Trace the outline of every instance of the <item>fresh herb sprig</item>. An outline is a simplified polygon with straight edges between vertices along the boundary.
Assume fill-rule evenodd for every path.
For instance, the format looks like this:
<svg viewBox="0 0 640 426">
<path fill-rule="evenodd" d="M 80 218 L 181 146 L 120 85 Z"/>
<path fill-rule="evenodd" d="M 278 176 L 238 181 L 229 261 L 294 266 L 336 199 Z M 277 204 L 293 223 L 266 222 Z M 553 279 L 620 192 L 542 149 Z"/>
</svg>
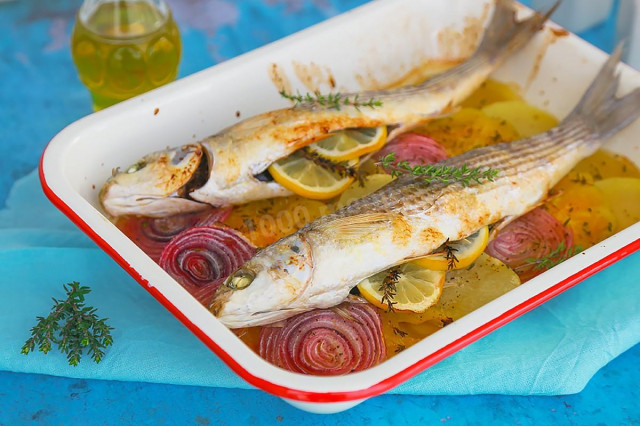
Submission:
<svg viewBox="0 0 640 426">
<path fill-rule="evenodd" d="M 278 93 L 283 97 L 291 101 L 295 102 L 294 107 L 306 102 L 307 102 L 329 107 L 339 110 L 343 107 L 351 106 L 360 111 L 361 108 L 366 107 L 374 109 L 383 105 L 382 101 L 378 99 L 372 98 L 366 101 L 360 101 L 358 93 L 352 98 L 347 95 L 344 95 L 340 93 L 331 93 L 324 95 L 318 92 L 302 94 L 297 90 L 297 94 L 287 93 L 285 89 L 283 89 Z"/>
<path fill-rule="evenodd" d="M 568 249 L 567 248 L 564 242 L 560 242 L 555 249 L 543 257 L 538 259 L 534 258 L 526 258 L 523 266 L 532 267 L 532 270 L 547 270 L 554 267 L 584 250 L 580 245 L 575 246 Z"/>
<path fill-rule="evenodd" d="M 448 262 L 448 270 L 453 270 L 459 261 L 455 253 L 460 250 L 456 249 L 458 248 L 453 247 L 449 244 L 449 240 L 448 238 L 441 248 L 445 255 L 445 258 Z"/>
<path fill-rule="evenodd" d="M 470 168 L 466 165 L 459 167 L 448 166 L 440 163 L 435 164 L 419 165 L 411 166 L 408 160 L 397 161 L 393 152 L 384 156 L 379 163 L 385 170 L 389 170 L 393 177 L 397 177 L 403 174 L 409 174 L 418 177 L 422 177 L 426 183 L 436 182 L 451 183 L 456 182 L 468 187 L 472 182 L 481 183 L 484 181 L 493 181 L 498 174 L 498 171 L 494 169 Z"/>
<path fill-rule="evenodd" d="M 380 287 L 379 286 L 379 291 L 383 293 L 382 297 L 381 302 L 387 304 L 388 308 L 387 312 L 391 312 L 395 310 L 393 306 L 397 303 L 393 301 L 397 292 L 396 285 L 398 283 L 401 274 L 398 267 L 395 267 L 388 270 L 387 274 L 384 278 Z"/>
<path fill-rule="evenodd" d="M 98 319 L 95 308 L 85 305 L 85 295 L 91 291 L 89 287 L 83 286 L 74 281 L 63 286 L 68 296 L 64 301 L 53 298 L 54 305 L 48 317 L 37 317 L 37 323 L 31 330 L 32 336 L 27 340 L 20 352 L 26 355 L 37 348 L 46 355 L 52 348 L 55 343 L 66 356 L 70 365 L 77 366 L 80 361 L 85 348 L 96 363 L 100 362 L 104 355 L 104 349 L 112 344 L 113 340 L 110 332 L 114 329 L 106 324 L 108 318 Z"/>
</svg>

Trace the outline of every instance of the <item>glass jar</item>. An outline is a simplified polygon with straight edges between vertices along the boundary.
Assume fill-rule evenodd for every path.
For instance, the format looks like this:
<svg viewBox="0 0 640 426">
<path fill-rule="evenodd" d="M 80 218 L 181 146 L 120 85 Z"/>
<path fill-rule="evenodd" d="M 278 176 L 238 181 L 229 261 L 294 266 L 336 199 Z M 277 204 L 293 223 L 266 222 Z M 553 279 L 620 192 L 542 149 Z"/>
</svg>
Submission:
<svg viewBox="0 0 640 426">
<path fill-rule="evenodd" d="M 95 111 L 104 108 L 172 81 L 176 78 L 181 54 L 181 45 L 179 32 L 170 10 L 164 0 L 85 0 L 78 12 L 72 35 L 71 46 L 73 59 L 81 80 L 91 93 Z"/>
</svg>

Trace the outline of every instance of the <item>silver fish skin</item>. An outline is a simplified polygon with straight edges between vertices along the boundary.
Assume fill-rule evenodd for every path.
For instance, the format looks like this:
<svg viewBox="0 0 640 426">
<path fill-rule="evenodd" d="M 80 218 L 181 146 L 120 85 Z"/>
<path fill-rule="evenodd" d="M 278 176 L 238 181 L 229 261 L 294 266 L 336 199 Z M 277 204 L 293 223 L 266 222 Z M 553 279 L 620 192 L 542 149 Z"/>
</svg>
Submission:
<svg viewBox="0 0 640 426">
<path fill-rule="evenodd" d="M 374 99 L 383 103 L 376 108 L 344 106 L 338 109 L 309 102 L 251 117 L 200 142 L 171 150 L 152 153 L 121 173 L 117 173 L 104 184 L 99 197 L 104 210 L 112 216 L 134 214 L 156 217 L 203 209 L 202 203 L 218 206 L 241 204 L 254 200 L 291 195 L 290 191 L 273 181 L 265 182 L 256 177 L 263 172 L 274 162 L 334 131 L 350 128 L 375 127 L 383 125 L 411 125 L 449 112 L 482 84 L 510 53 L 519 49 L 539 30 L 555 7 L 543 15 L 539 13 L 518 23 L 515 18 L 515 5 L 509 0 L 497 0 L 491 20 L 475 53 L 465 62 L 420 84 L 393 89 L 344 94 L 349 99 L 358 99 L 362 104 Z"/>
<path fill-rule="evenodd" d="M 344 300 L 355 285 L 367 277 L 393 266 L 430 253 L 448 240 L 457 240 L 471 235 L 481 227 L 495 223 L 504 218 L 520 216 L 539 204 L 551 188 L 580 160 L 590 155 L 601 146 L 602 142 L 640 116 L 640 88 L 619 99 L 615 95 L 619 80 L 614 72 L 622 49 L 618 49 L 606 63 L 573 112 L 554 129 L 527 139 L 477 149 L 443 161 L 446 165 L 498 170 L 495 180 L 463 186 L 459 183 L 425 183 L 424 179 L 404 175 L 374 193 L 311 223 L 294 234 L 266 247 L 228 278 L 216 295 L 210 307 L 219 320 L 230 328 L 268 324 L 311 309 L 335 306 Z M 244 278 L 244 289 L 231 289 L 238 278 Z"/>
</svg>

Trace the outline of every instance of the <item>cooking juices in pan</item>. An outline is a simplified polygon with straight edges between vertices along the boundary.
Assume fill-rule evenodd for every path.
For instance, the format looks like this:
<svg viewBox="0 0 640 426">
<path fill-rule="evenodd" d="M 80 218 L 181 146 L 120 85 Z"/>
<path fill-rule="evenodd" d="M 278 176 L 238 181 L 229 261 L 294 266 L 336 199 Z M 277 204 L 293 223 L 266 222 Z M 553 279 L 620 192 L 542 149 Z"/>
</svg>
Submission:
<svg viewBox="0 0 640 426">
<path fill-rule="evenodd" d="M 544 203 L 518 219 L 481 230 L 465 240 L 447 243 L 433 255 L 377 274 L 355 287 L 349 300 L 331 309 L 310 311 L 269 326 L 234 329 L 235 333 L 250 347 L 270 362 L 292 371 L 320 375 L 344 374 L 370 367 L 402 351 L 429 335 L 550 268 L 640 220 L 640 170 L 627 158 L 601 150 L 581 162 L 550 191 Z M 122 217 L 115 220 L 118 227 L 204 304 L 222 280 L 259 249 L 295 232 L 306 224 L 378 189 L 392 180 L 391 170 L 383 164 L 385 155 L 393 152 L 398 160 L 407 160 L 411 166 L 429 164 L 479 147 L 518 140 L 546 131 L 557 124 L 557 118 L 528 104 L 508 85 L 488 80 L 462 104 L 462 108 L 453 115 L 431 121 L 391 140 L 387 140 L 387 129 L 350 135 L 364 146 L 371 143 L 377 150 L 357 166 L 357 178 L 330 199 L 318 200 L 299 195 L 257 201 L 221 210 L 212 208 L 200 213 L 160 219 L 137 217 Z M 357 143 L 346 139 L 324 144 L 326 152 L 358 150 Z M 217 241 L 201 243 L 198 228 L 212 227 Z M 241 273 L 231 285 L 241 288 L 245 284 Z M 175 240 L 177 235 L 189 248 L 183 249 Z M 268 172 L 262 179 L 274 179 Z"/>
</svg>

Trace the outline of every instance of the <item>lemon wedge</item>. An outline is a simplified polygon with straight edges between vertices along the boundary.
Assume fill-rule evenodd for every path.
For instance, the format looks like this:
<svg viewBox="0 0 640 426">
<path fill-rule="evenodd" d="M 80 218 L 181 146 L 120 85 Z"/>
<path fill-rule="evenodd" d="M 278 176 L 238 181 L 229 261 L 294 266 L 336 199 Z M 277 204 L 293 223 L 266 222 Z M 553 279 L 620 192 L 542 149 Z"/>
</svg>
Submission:
<svg viewBox="0 0 640 426">
<path fill-rule="evenodd" d="M 349 204 L 374 192 L 387 184 L 393 180 L 392 176 L 388 174 L 374 174 L 366 177 L 363 186 L 358 182 L 352 183 L 342 194 L 338 200 L 335 208 L 341 208 Z"/>
<path fill-rule="evenodd" d="M 430 270 L 414 262 L 409 262 L 397 267 L 398 279 L 395 285 L 395 294 L 391 298 L 394 311 L 422 313 L 437 302 L 441 296 L 445 278 L 445 272 Z M 384 294 L 383 281 L 390 275 L 390 269 L 376 274 L 360 282 L 357 286 L 362 296 L 371 303 L 382 309 L 388 309 L 389 305 L 383 298 Z"/>
<path fill-rule="evenodd" d="M 427 256 L 413 260 L 418 264 L 426 268 L 442 271 L 465 268 L 470 265 L 477 259 L 487 246 L 489 237 L 489 231 L 487 225 L 466 238 L 448 243 L 449 250 L 440 250 Z M 450 256 L 455 256 L 455 260 Z M 447 257 L 450 252 L 451 254 Z"/>
<path fill-rule="evenodd" d="M 332 161 L 341 161 L 350 160 L 378 150 L 385 144 L 387 136 L 387 129 L 385 125 L 377 128 L 360 128 L 348 129 L 336 132 L 325 138 L 308 146 L 308 149 Z"/>
<path fill-rule="evenodd" d="M 441 315 L 456 320 L 460 318 L 520 285 L 520 280 L 517 274 L 509 267 L 497 259 L 483 252 L 471 268 L 447 272 L 442 295 L 439 300 L 429 311 L 430 315 L 435 316 Z"/>
<path fill-rule="evenodd" d="M 322 200 L 332 198 L 344 192 L 355 179 L 346 173 L 340 173 L 317 164 L 312 160 L 305 157 L 299 151 L 294 153 L 272 164 L 268 169 L 275 181 L 284 187 L 296 194 L 306 198 Z M 352 168 L 356 167 L 358 163 L 357 159 L 349 161 L 345 167 Z M 342 164 L 340 167 L 345 168 Z"/>
</svg>

